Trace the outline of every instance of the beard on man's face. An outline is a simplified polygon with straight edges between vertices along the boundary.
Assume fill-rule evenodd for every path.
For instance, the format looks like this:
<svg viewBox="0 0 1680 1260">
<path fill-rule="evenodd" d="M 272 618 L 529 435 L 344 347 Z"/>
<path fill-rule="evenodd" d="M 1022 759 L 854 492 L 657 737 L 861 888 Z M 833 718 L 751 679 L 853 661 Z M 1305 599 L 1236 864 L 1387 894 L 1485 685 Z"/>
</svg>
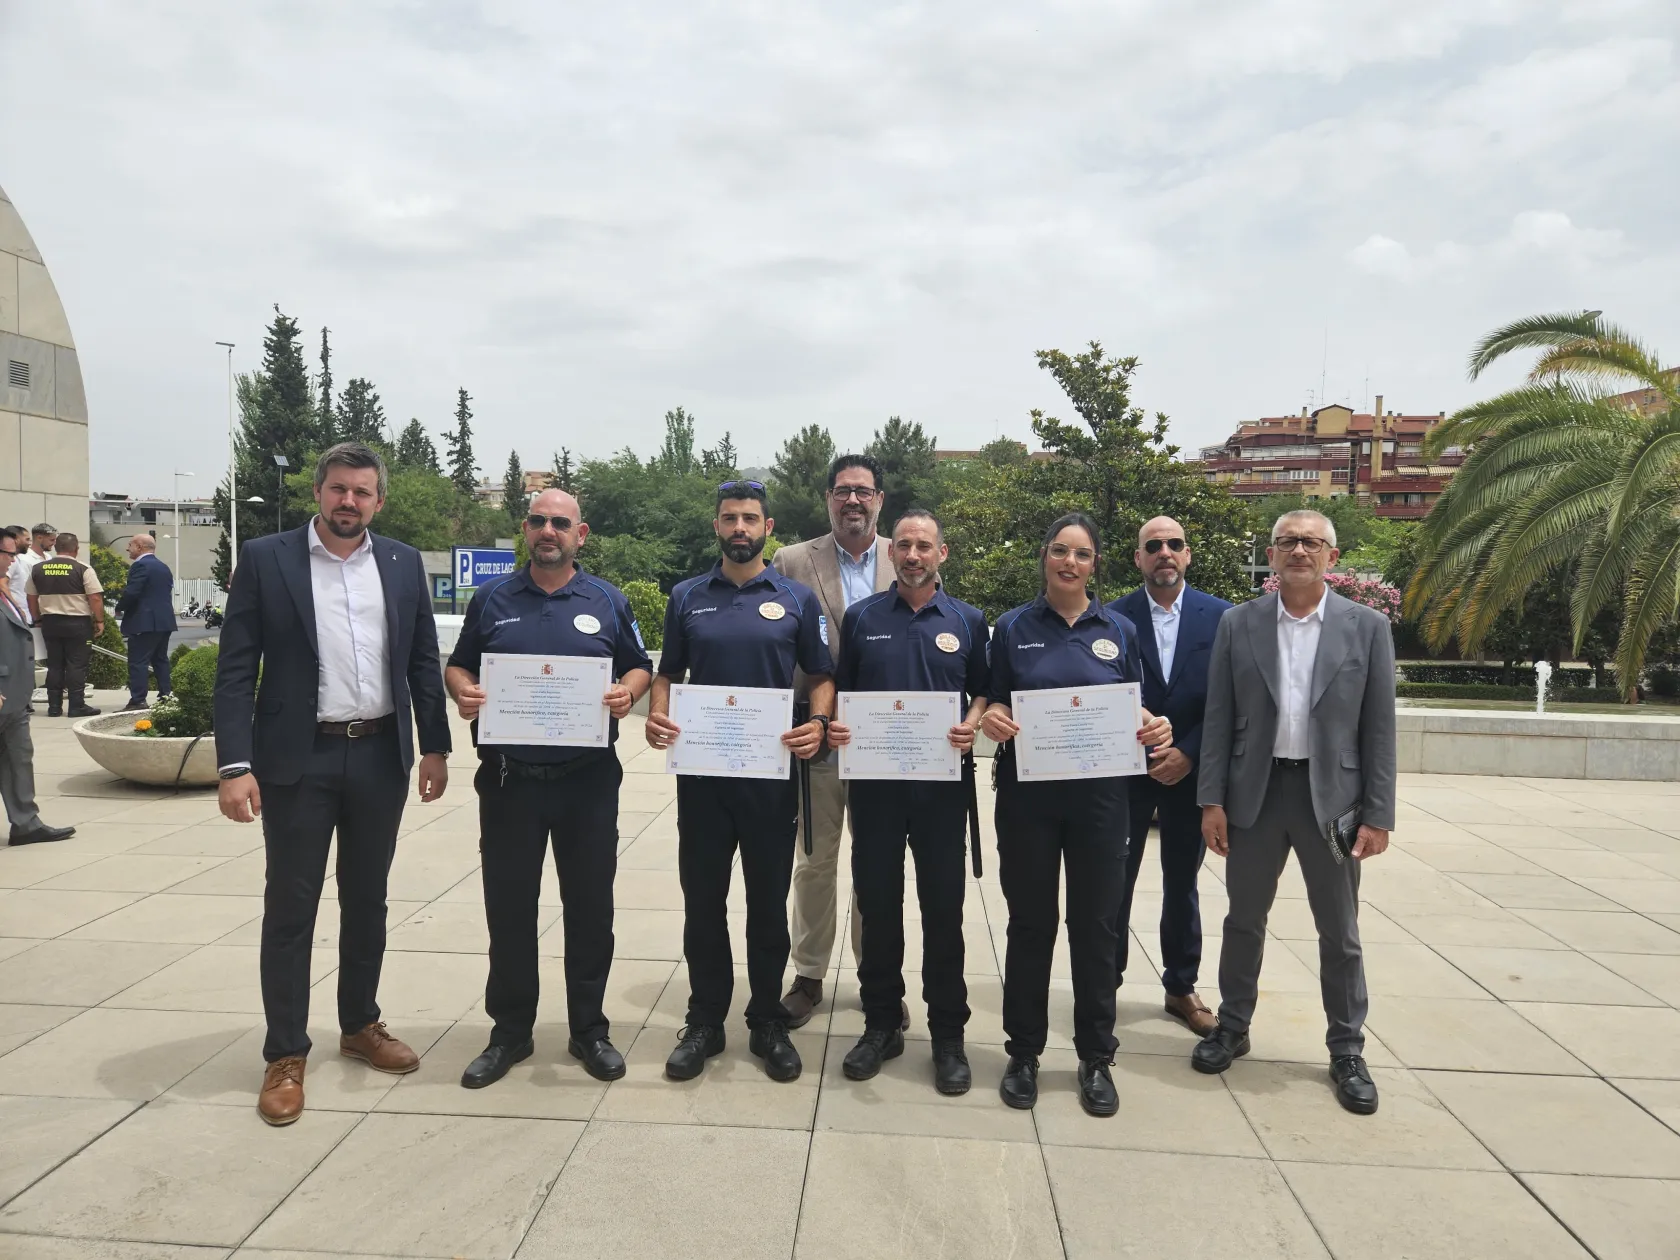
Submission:
<svg viewBox="0 0 1680 1260">
<path fill-rule="evenodd" d="M 546 568 L 562 568 L 571 562 L 577 552 L 574 548 L 570 550 L 561 542 L 539 542 L 530 549 L 531 560 L 536 566 Z"/>
<path fill-rule="evenodd" d="M 341 510 L 328 514 L 323 518 L 330 532 L 336 537 L 347 540 L 357 538 L 366 531 L 367 524 L 357 513 Z"/>
<path fill-rule="evenodd" d="M 1181 575 L 1176 568 L 1169 565 L 1163 565 L 1150 571 L 1147 577 L 1148 582 L 1154 586 L 1166 588 L 1170 588 L 1176 585 L 1182 580 Z"/>
<path fill-rule="evenodd" d="M 749 562 L 761 553 L 765 545 L 766 536 L 754 538 L 738 535 L 720 541 L 722 554 L 733 563 L 742 564 Z"/>
</svg>

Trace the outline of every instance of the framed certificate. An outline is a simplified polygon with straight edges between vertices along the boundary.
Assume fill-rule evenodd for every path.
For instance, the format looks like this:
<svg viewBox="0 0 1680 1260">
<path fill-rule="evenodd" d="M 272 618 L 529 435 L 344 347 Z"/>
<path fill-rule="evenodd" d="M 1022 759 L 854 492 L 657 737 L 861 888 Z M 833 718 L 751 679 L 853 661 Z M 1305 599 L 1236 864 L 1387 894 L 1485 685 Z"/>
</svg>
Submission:
<svg viewBox="0 0 1680 1260">
<path fill-rule="evenodd" d="M 665 753 L 667 773 L 715 777 L 782 779 L 789 777 L 792 754 L 779 740 L 792 726 L 794 693 L 791 689 L 737 688 L 676 684 L 671 687 L 669 715 L 681 732 Z"/>
<path fill-rule="evenodd" d="M 1136 682 L 1085 687 L 1016 691 L 1011 694 L 1012 716 L 1021 729 L 1014 741 L 1018 781 L 1029 782 L 1137 775 L 1147 773 L 1146 752 L 1136 739 L 1141 722 L 1141 687 Z"/>
<path fill-rule="evenodd" d="M 487 695 L 478 719 L 478 742 L 482 745 L 506 745 L 608 747 L 611 716 L 602 698 L 611 683 L 611 658 L 485 653 L 481 660 L 480 683 Z"/>
<path fill-rule="evenodd" d="M 948 741 L 949 730 L 961 721 L 961 695 L 954 692 L 842 692 L 839 696 L 839 721 L 851 729 L 851 743 L 838 748 L 838 775 L 841 780 L 889 779 L 958 782 L 961 778 L 961 757 Z"/>
</svg>

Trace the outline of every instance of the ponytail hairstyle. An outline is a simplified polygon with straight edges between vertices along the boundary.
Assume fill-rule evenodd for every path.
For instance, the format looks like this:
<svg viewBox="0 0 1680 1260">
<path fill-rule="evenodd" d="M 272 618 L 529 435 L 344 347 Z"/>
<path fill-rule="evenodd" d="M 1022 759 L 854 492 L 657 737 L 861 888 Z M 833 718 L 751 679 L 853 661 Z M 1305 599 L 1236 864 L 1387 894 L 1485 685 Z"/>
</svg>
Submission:
<svg viewBox="0 0 1680 1260">
<path fill-rule="evenodd" d="M 1088 535 L 1095 557 L 1092 576 L 1098 602 L 1102 603 L 1100 574 L 1102 558 L 1102 548 L 1098 528 L 1094 520 L 1084 512 L 1073 511 L 1059 517 L 1051 523 L 1046 532 L 1040 550 L 1041 594 L 1047 589 L 1047 579 L 1048 547 L 1065 528 L 1077 527 Z"/>
</svg>

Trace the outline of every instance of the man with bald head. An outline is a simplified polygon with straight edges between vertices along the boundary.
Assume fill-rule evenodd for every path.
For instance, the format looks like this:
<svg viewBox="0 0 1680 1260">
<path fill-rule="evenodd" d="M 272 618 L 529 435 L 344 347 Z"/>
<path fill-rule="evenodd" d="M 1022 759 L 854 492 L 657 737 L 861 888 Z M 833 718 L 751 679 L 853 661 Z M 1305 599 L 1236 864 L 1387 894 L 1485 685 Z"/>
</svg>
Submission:
<svg viewBox="0 0 1680 1260">
<path fill-rule="evenodd" d="M 128 542 L 127 553 L 130 563 L 126 585 L 117 607 L 121 632 L 127 642 L 130 697 L 125 710 L 147 709 L 148 673 L 155 674 L 160 698 L 171 694 L 169 640 L 177 628 L 172 597 L 173 575 L 156 553 L 156 540 L 150 533 L 135 533 Z"/>
<path fill-rule="evenodd" d="M 522 528 L 530 563 L 475 592 L 445 673 L 445 684 L 472 729 L 481 764 L 474 783 L 480 800 L 481 874 L 490 940 L 490 969 L 484 1006 L 494 1023 L 489 1045 L 462 1073 L 464 1088 L 487 1087 L 534 1053 L 532 1035 L 538 1004 L 538 904 L 545 854 L 552 843 L 563 911 L 564 954 L 570 1053 L 592 1077 L 609 1082 L 625 1075 L 624 1059 L 611 1042 L 602 1003 L 613 954 L 613 887 L 616 871 L 618 801 L 622 769 L 614 748 L 618 722 L 649 688 L 653 669 L 627 599 L 615 586 L 582 572 L 575 560 L 589 533 L 576 498 L 562 490 L 549 488 L 534 498 Z M 476 720 L 488 697 L 480 678 L 485 653 L 608 658 L 612 680 L 600 700 L 608 715 L 608 747 L 481 744 Z"/>
<path fill-rule="evenodd" d="M 1125 889 L 1118 921 L 1117 984 L 1122 981 L 1128 958 L 1128 927 L 1134 891 L 1151 822 L 1158 820 L 1163 892 L 1159 929 L 1166 1011 L 1201 1036 L 1214 1028 L 1216 1018 L 1196 992 L 1202 942 L 1197 879 L 1205 851 L 1196 793 L 1209 658 L 1219 621 L 1232 604 L 1189 587 L 1184 578 L 1192 557 L 1186 534 L 1177 520 L 1162 515 L 1146 522 L 1140 530 L 1135 560 L 1145 585 L 1109 605 L 1136 626 L 1144 660 L 1142 707 L 1173 722 L 1174 746 L 1132 785 Z"/>
</svg>

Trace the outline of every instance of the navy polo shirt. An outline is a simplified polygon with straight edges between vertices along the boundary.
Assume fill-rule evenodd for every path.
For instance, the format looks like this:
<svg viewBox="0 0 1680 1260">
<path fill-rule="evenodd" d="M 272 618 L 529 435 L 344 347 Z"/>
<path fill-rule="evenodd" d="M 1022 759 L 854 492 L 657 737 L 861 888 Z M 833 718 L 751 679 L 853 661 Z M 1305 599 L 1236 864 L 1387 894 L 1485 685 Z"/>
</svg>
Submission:
<svg viewBox="0 0 1680 1260">
<path fill-rule="evenodd" d="M 1128 619 L 1101 606 L 1094 598 L 1072 627 L 1051 607 L 1042 594 L 1030 603 L 1009 611 L 999 619 L 991 640 L 989 698 L 993 703 L 1010 704 L 1012 691 L 1101 685 L 1142 681 L 1141 658 L 1136 632 Z"/>
<path fill-rule="evenodd" d="M 921 691 L 962 693 L 965 705 L 973 697 L 986 695 L 989 676 L 987 661 L 988 632 L 984 616 L 978 609 L 939 590 L 920 610 L 911 610 L 895 586 L 852 604 L 842 622 L 842 652 L 835 683 L 841 691 Z"/>
<path fill-rule="evenodd" d="M 459 639 L 447 662 L 479 676 L 484 653 L 610 657 L 615 680 L 636 669 L 653 670 L 627 599 L 616 587 L 579 569 L 565 585 L 551 595 L 532 581 L 528 565 L 475 592 L 469 604 Z M 481 760 L 501 754 L 529 763 L 560 764 L 599 752 L 592 748 L 507 745 L 481 747 Z M 617 741 L 617 721 L 609 720 L 609 743 Z M 471 724 L 476 747 L 477 721 Z"/>
<path fill-rule="evenodd" d="M 813 591 L 769 568 L 740 586 L 724 577 L 721 562 L 709 572 L 676 584 L 668 601 L 659 673 L 675 681 L 687 680 L 696 685 L 792 689 L 796 666 L 809 675 L 832 675 L 834 668 L 828 646 L 826 621 Z"/>
</svg>

